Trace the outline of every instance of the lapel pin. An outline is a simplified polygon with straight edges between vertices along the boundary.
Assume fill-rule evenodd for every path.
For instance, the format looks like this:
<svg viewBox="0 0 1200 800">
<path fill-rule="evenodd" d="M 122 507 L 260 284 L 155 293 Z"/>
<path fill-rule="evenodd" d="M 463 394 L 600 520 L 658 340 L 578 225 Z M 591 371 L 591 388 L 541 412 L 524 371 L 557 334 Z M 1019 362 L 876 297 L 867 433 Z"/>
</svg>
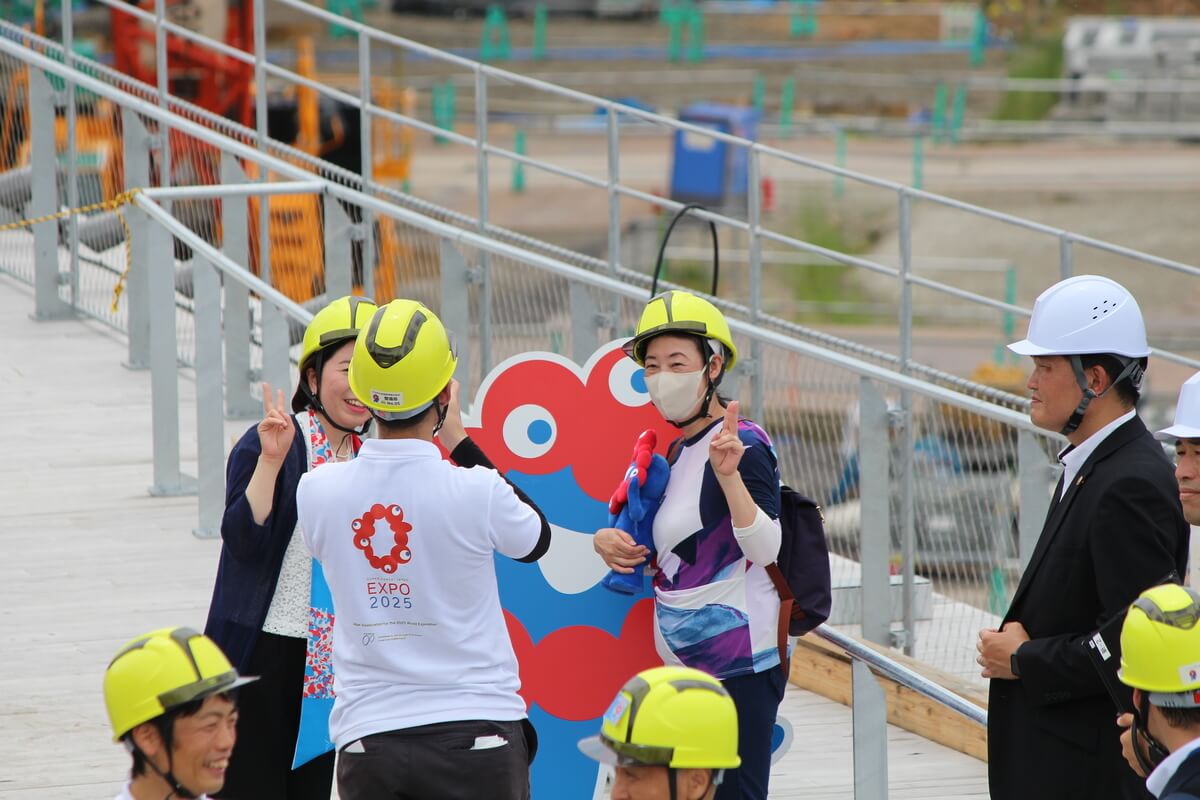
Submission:
<svg viewBox="0 0 1200 800">
<path fill-rule="evenodd" d="M 1080 476 L 1077 480 L 1075 485 L 1077 486 L 1075 487 L 1080 487 L 1084 484 L 1085 480 L 1084 476 Z"/>
</svg>

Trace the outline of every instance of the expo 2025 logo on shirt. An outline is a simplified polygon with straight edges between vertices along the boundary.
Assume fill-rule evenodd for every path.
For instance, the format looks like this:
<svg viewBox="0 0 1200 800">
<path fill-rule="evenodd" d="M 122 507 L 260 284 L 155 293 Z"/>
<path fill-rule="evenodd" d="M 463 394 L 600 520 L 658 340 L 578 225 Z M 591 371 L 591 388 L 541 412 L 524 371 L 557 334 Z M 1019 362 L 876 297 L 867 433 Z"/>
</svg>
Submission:
<svg viewBox="0 0 1200 800">
<path fill-rule="evenodd" d="M 409 535 L 413 527 L 404 521 L 403 509 L 395 504 L 385 505 L 376 503 L 365 513 L 350 524 L 354 534 L 354 545 L 362 551 L 371 566 L 388 574 L 395 573 L 399 565 L 406 564 L 412 560 L 412 553 L 409 547 Z M 381 520 L 385 520 L 392 531 L 394 544 L 386 555 L 381 556 L 377 555 L 373 546 L 373 539 L 376 533 L 376 523 Z"/>
</svg>

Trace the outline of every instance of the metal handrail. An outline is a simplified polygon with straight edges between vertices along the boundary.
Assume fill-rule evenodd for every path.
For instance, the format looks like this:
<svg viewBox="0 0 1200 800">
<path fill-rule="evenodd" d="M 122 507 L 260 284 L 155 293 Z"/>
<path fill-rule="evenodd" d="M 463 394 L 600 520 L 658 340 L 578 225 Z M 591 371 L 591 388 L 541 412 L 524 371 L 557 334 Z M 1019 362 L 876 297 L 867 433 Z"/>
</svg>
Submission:
<svg viewBox="0 0 1200 800">
<path fill-rule="evenodd" d="M 384 43 L 469 70 L 479 79 L 493 78 L 604 109 L 610 114 L 623 114 L 654 124 L 706 137 L 735 146 L 747 148 L 751 153 L 779 159 L 792 164 L 941 205 L 1056 238 L 1067 245 L 1082 244 L 1099 250 L 1194 276 L 1200 276 L 1200 269 L 1177 261 L 1156 256 L 1033 221 L 804 157 L 791 152 L 631 106 L 474 61 L 370 26 L 299 0 L 277 0 L 283 5 L 308 15 L 353 31 L 362 39 Z M 304 77 L 278 66 L 265 64 L 264 68 L 273 75 L 295 81 L 358 108 L 362 111 L 412 125 L 414 121 L 362 99 Z M 558 176 L 579 180 L 579 174 L 542 160 L 509 152 L 455 132 L 439 130 L 439 134 L 460 143 L 476 147 L 484 154 L 497 154 Z M 616 194 L 657 203 L 677 212 L 684 204 L 614 184 Z M 769 232 L 747 222 L 712 212 L 697 215 L 702 219 L 743 230 L 754 228 L 757 234 L 767 236 Z M 1200 370 L 1200 361 L 1162 350 L 1157 356 Z M 964 299 L 955 287 L 936 281 L 924 281 L 922 287 Z M 215 41 L 190 31 L 180 36 L 198 44 L 212 45 Z M 117 0 L 100 0 L 114 9 L 124 11 Z M 586 183 L 603 188 L 609 184 L 589 178 Z M 426 123 L 415 121 L 421 130 L 430 130 Z M 862 262 L 844 262 L 861 268 Z M 912 283 L 914 275 L 903 278 Z"/>
<path fill-rule="evenodd" d="M 950 709 L 983 726 L 987 725 L 987 711 L 861 642 L 824 624 L 812 631 L 815 635 L 838 647 L 854 658 L 864 663 L 874 671 Z"/>
</svg>

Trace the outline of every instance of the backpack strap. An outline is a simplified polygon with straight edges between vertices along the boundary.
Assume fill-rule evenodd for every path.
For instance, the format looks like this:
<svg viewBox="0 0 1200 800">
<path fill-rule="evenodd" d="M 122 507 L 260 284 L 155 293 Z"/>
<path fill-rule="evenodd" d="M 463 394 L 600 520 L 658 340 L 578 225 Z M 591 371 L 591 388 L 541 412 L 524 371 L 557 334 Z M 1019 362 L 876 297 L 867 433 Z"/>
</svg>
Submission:
<svg viewBox="0 0 1200 800">
<path fill-rule="evenodd" d="M 787 678 L 787 653 L 788 635 L 794 600 L 794 596 L 778 563 L 771 563 L 765 567 L 766 573 L 771 580 L 780 599 L 780 610 L 777 629 L 777 643 L 780 659 L 780 667 Z"/>
</svg>

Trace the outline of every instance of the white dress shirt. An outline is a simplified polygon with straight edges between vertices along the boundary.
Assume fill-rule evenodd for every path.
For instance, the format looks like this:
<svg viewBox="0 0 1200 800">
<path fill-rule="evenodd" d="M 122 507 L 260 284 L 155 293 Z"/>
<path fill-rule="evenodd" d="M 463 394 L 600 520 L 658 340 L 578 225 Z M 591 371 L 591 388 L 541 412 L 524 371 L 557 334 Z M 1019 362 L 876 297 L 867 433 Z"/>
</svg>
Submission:
<svg viewBox="0 0 1200 800">
<path fill-rule="evenodd" d="M 1149 776 L 1146 781 L 1147 788 L 1155 797 L 1159 797 L 1165 789 L 1167 784 L 1184 761 L 1195 751 L 1200 748 L 1200 737 L 1186 744 L 1170 754 Z"/>
<path fill-rule="evenodd" d="M 1076 446 L 1067 448 L 1060 452 L 1059 459 L 1064 467 L 1064 473 L 1062 487 L 1059 496 L 1059 500 L 1063 497 L 1083 465 L 1101 443 L 1117 429 L 1136 416 L 1136 410 L 1130 410 L 1093 434 L 1082 443 Z"/>
</svg>

